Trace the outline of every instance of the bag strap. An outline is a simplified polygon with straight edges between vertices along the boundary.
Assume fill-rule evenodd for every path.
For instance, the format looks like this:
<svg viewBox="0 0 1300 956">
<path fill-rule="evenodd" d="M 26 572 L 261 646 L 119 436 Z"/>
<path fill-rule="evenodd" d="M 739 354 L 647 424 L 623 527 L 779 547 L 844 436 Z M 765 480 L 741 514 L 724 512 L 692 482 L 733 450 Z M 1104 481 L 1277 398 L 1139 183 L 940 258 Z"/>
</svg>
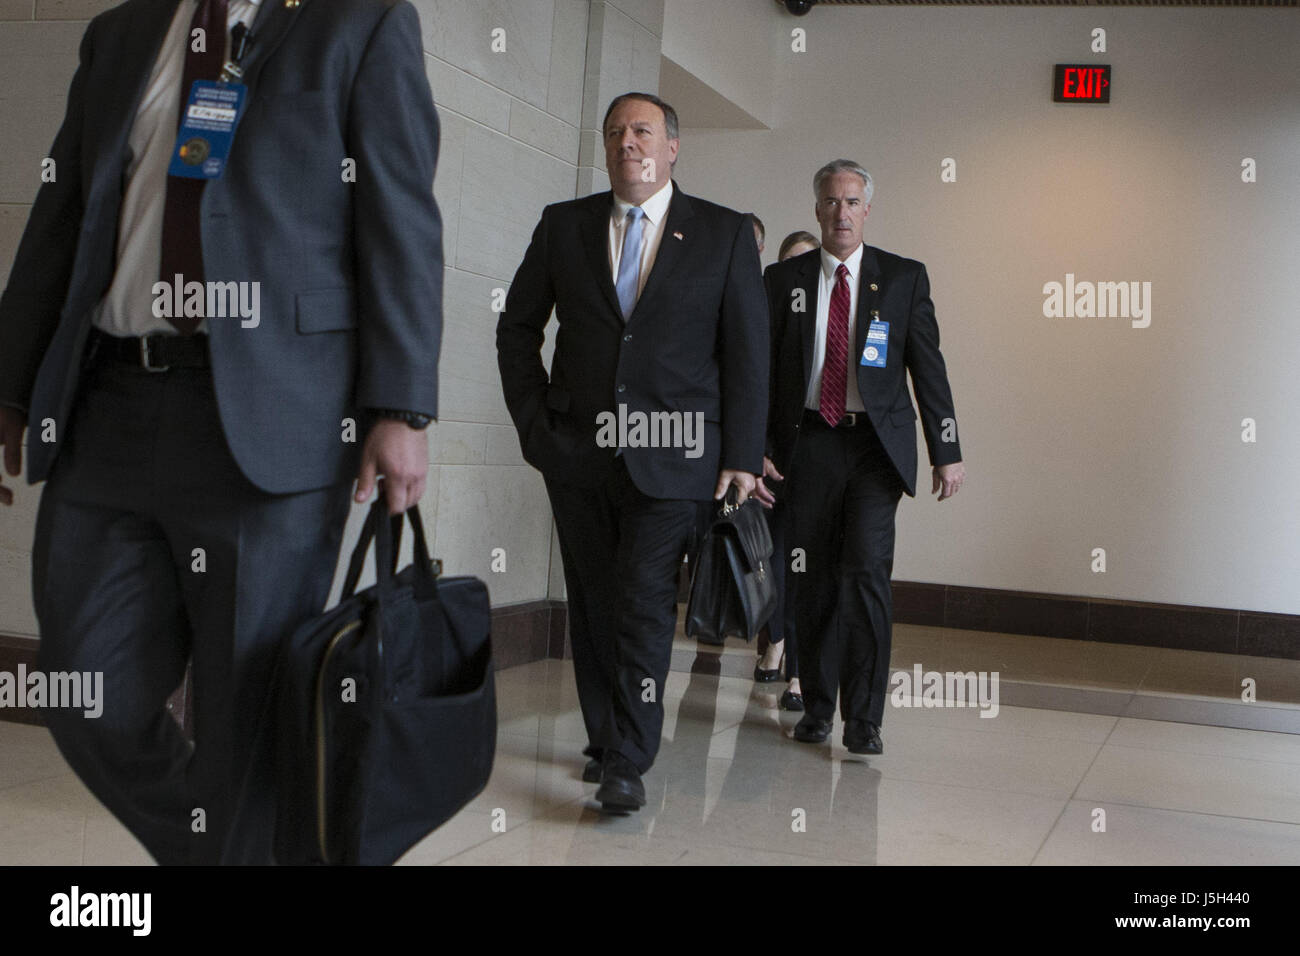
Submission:
<svg viewBox="0 0 1300 956">
<path fill-rule="evenodd" d="M 386 566 L 389 578 L 396 575 L 401 547 L 404 518 L 410 520 L 414 534 L 414 560 L 432 577 L 437 578 L 428 550 L 418 508 L 414 506 L 404 514 L 388 516 L 386 535 L 380 532 L 386 512 L 386 502 L 381 494 L 372 505 L 350 560 L 341 595 L 341 600 L 354 595 L 362 573 L 371 541 L 376 540 L 376 575 L 378 579 L 381 566 Z M 417 585 L 417 589 L 423 597 L 430 589 Z M 381 545 L 378 538 L 388 538 L 389 544 Z M 380 561 L 381 553 L 389 556 L 387 561 Z M 435 596 L 437 588 L 431 588 Z"/>
<path fill-rule="evenodd" d="M 431 559 L 426 536 L 418 506 L 413 506 L 404 514 L 387 516 L 385 500 L 381 496 L 373 503 L 352 556 L 342 594 L 342 600 L 355 594 L 371 540 L 375 542 L 377 595 L 380 608 L 390 599 L 395 587 L 396 569 L 404 520 L 410 524 L 413 536 L 413 563 L 416 569 L 413 582 L 414 593 L 418 598 L 439 602 L 437 579 L 441 574 L 441 565 Z M 382 635 L 370 648 L 372 663 L 378 674 L 382 656 Z M 463 640 L 452 628 L 453 638 L 462 654 L 467 655 Z"/>
<path fill-rule="evenodd" d="M 375 535 L 375 527 L 379 517 L 383 498 L 380 496 L 373 504 L 367 516 L 351 558 L 348 570 L 341 593 L 340 600 L 345 600 L 355 594 L 370 544 Z"/>
</svg>

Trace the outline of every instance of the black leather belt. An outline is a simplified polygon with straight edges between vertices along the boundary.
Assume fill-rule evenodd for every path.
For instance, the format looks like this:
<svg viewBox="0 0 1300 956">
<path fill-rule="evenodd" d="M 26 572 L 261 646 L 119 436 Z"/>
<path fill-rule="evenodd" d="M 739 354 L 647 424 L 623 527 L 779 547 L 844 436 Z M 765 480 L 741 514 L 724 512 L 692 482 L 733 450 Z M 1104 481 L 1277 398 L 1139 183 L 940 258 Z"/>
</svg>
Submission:
<svg viewBox="0 0 1300 956">
<path fill-rule="evenodd" d="M 805 409 L 802 419 L 802 427 L 817 427 L 828 429 L 833 427 L 837 430 L 844 429 L 850 429 L 868 424 L 869 420 L 865 412 L 845 412 L 839 423 L 835 426 L 830 426 L 822 417 L 819 411 Z"/>
<path fill-rule="evenodd" d="M 104 361 L 141 368 L 149 371 L 162 372 L 174 368 L 207 368 L 211 366 L 207 335 L 154 334 L 137 337 L 121 337 L 107 334 L 95 329 L 91 335 L 86 354 L 86 364 Z"/>
</svg>

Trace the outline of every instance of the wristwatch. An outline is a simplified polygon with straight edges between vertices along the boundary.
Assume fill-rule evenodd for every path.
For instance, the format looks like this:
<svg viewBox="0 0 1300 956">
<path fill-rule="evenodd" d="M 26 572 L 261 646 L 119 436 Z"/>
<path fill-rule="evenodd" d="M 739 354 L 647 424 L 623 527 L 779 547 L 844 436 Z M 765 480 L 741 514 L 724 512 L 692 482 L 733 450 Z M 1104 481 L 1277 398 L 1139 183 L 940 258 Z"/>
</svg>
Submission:
<svg viewBox="0 0 1300 956">
<path fill-rule="evenodd" d="M 372 408 L 371 411 L 380 418 L 402 421 L 412 428 L 419 430 L 425 429 L 433 420 L 431 416 L 410 411 L 382 408 Z"/>
</svg>

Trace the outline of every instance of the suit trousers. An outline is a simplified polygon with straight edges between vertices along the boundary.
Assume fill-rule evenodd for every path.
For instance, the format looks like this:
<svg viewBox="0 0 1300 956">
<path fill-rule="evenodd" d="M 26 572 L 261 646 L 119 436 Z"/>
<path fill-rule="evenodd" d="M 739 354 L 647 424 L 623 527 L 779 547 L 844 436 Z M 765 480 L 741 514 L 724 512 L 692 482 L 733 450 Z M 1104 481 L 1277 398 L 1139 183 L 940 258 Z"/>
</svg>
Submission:
<svg viewBox="0 0 1300 956">
<path fill-rule="evenodd" d="M 328 595 L 349 503 L 350 483 L 298 494 L 270 495 L 254 487 L 239 470 L 224 439 L 209 369 L 176 369 L 159 373 L 103 361 L 83 372 L 81 390 L 40 503 L 33 554 L 33 589 L 41 634 L 38 661 L 43 670 L 103 673 L 103 715 L 91 720 L 79 710 L 50 710 L 48 723 L 60 750 L 81 779 L 162 864 L 270 863 L 274 817 L 271 735 L 256 732 L 269 700 L 276 648 L 287 631 L 321 610 Z M 194 741 L 191 745 L 165 707 L 192 658 Z"/>
<path fill-rule="evenodd" d="M 569 630 L 578 694 L 589 740 L 588 756 L 600 756 L 606 751 L 617 751 L 645 774 L 653 763 L 659 748 L 663 721 L 663 696 L 677 621 L 676 595 L 679 564 L 694 536 L 700 504 L 695 500 L 650 498 L 636 488 L 620 456 L 606 481 L 596 489 L 579 487 L 547 479 L 565 569 Z"/>
<path fill-rule="evenodd" d="M 789 598 L 788 580 L 790 560 L 789 550 L 785 544 L 787 526 L 789 522 L 788 506 L 785 489 L 777 485 L 777 501 L 774 508 L 765 512 L 773 545 L 772 575 L 777 598 L 776 608 L 768 625 L 768 633 L 772 643 L 784 642 L 783 654 L 785 658 L 785 680 L 790 681 L 798 677 L 798 655 L 793 603 Z"/>
<path fill-rule="evenodd" d="M 895 514 L 904 487 L 870 422 L 860 413 L 857 427 L 833 429 L 805 415 L 791 469 L 786 549 L 804 549 L 806 567 L 787 574 L 787 600 L 794 600 L 799 674 L 807 716 L 828 721 L 833 718 L 838 690 L 840 711 L 849 735 L 865 734 L 864 722 L 881 726 L 887 691 L 892 625 L 891 579 L 895 536 Z"/>
</svg>

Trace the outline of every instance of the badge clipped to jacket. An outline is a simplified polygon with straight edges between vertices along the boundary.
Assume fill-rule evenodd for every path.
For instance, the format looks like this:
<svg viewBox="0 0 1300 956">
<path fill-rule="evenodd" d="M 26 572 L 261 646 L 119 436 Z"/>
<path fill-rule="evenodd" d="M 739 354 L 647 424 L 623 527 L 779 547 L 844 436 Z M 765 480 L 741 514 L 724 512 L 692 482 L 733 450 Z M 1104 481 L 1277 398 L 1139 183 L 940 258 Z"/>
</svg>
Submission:
<svg viewBox="0 0 1300 956">
<path fill-rule="evenodd" d="M 864 366 L 885 367 L 887 358 L 889 323 L 878 320 L 872 320 L 867 333 L 866 342 L 860 364 Z"/>
<path fill-rule="evenodd" d="M 199 179 L 216 179 L 222 175 L 233 144 L 234 134 L 245 103 L 247 89 L 240 80 L 242 76 L 241 62 L 251 42 L 251 35 L 242 22 L 236 24 L 231 30 L 231 57 L 225 64 L 219 81 L 195 80 L 192 85 L 172 154 L 167 175 Z"/>
</svg>

